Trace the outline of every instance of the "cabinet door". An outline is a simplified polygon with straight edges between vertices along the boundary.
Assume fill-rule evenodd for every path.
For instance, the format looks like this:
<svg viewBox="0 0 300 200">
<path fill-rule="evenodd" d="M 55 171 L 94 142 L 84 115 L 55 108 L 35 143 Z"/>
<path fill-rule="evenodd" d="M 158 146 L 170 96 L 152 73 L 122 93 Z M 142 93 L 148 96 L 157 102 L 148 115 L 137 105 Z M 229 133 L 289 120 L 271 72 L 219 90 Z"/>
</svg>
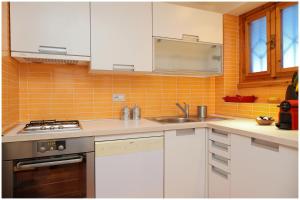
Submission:
<svg viewBox="0 0 300 200">
<path fill-rule="evenodd" d="M 266 197 L 270 198 L 297 197 L 298 191 L 298 150 L 289 148 L 276 144 L 256 139 L 237 135 L 232 135 L 231 140 L 231 197 L 242 197 L 247 198 L 252 197 L 258 197 L 262 198 Z"/>
<path fill-rule="evenodd" d="M 206 172 L 205 165 L 206 161 L 205 144 L 206 132 L 204 128 L 200 128 L 198 129 L 189 129 L 166 131 L 165 136 L 165 197 L 170 198 L 180 198 L 178 197 L 184 198 L 191 197 L 198 198 L 205 197 L 205 186 Z"/>
<path fill-rule="evenodd" d="M 92 53 L 91 62 L 91 70 L 112 70 L 139 71 L 152 71 L 152 20 L 151 3 L 101 3 L 91 2 L 91 49 Z"/>
<path fill-rule="evenodd" d="M 181 39 L 187 36 L 194 36 L 198 37 L 199 41 L 217 43 L 223 44 L 223 18 L 222 14 L 218 13 L 211 12 L 198 9 L 186 7 L 174 4 L 157 2 L 159 3 L 153 3 L 153 36 L 162 37 Z"/>
<path fill-rule="evenodd" d="M 11 2 L 10 8 L 11 38 L 11 51 L 24 52 L 39 53 L 62 54 L 82 56 L 90 56 L 90 20 L 89 3 L 84 3 L 74 2 L 70 3 L 64 2 Z"/>
</svg>

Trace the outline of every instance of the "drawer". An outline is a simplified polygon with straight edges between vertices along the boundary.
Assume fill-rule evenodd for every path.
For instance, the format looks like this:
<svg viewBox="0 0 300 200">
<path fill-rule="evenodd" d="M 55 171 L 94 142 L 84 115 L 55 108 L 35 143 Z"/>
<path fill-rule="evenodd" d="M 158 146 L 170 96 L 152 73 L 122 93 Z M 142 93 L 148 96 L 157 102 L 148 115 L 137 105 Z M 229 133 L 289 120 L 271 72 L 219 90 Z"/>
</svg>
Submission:
<svg viewBox="0 0 300 200">
<path fill-rule="evenodd" d="M 209 140 L 209 152 L 222 156 L 226 158 L 230 159 L 231 150 L 231 146 L 228 145 L 223 143 L 211 140 Z"/>
<path fill-rule="evenodd" d="M 210 129 L 212 130 L 209 133 L 209 139 L 215 141 L 229 145 L 230 145 L 230 134 L 221 130 L 214 129 Z"/>
<path fill-rule="evenodd" d="M 229 198 L 230 196 L 230 186 L 231 174 L 222 170 L 215 166 L 211 165 L 209 165 L 209 175 L 208 173 L 209 178 L 208 191 L 209 198 Z"/>
<path fill-rule="evenodd" d="M 210 164 L 223 170 L 230 173 L 231 160 L 225 157 L 218 155 L 214 153 L 209 153 L 209 164 Z"/>
</svg>

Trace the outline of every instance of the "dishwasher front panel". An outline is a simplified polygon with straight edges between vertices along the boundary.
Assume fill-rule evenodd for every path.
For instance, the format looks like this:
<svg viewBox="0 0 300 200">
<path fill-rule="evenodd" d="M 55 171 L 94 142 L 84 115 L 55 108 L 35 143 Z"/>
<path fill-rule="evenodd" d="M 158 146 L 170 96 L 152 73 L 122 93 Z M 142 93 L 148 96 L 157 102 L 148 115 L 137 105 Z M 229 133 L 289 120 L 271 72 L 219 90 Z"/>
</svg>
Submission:
<svg viewBox="0 0 300 200">
<path fill-rule="evenodd" d="M 163 137 L 152 137 L 148 138 L 125 139 L 121 140 L 95 142 L 96 157 L 95 161 L 96 169 L 95 167 L 96 181 L 96 198 L 163 198 Z"/>
</svg>

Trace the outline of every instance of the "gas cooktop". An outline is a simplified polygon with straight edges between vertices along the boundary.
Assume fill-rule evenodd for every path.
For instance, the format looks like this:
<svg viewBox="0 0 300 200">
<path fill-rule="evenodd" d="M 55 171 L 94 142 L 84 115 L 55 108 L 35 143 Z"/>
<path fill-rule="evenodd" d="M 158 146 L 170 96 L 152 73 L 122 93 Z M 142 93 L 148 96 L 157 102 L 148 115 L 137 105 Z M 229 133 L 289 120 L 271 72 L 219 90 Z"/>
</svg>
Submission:
<svg viewBox="0 0 300 200">
<path fill-rule="evenodd" d="M 25 125 L 25 127 L 18 133 L 36 133 L 51 132 L 64 131 L 77 130 L 81 130 L 80 124 L 78 120 L 56 121 L 58 120 L 39 120 L 37 121 L 29 121 L 31 122 Z"/>
</svg>

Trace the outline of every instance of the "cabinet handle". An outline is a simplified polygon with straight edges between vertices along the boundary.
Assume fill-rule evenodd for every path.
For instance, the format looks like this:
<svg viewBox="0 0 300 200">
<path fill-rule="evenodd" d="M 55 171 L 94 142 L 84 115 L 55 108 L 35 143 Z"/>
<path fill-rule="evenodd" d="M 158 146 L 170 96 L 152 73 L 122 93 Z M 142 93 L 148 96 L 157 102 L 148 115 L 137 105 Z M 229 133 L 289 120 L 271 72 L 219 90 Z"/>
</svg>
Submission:
<svg viewBox="0 0 300 200">
<path fill-rule="evenodd" d="M 228 179 L 228 175 L 229 173 L 212 165 L 211 164 L 212 170 L 213 172 L 219 175 L 220 175 L 225 178 Z"/>
<path fill-rule="evenodd" d="M 214 153 L 212 153 L 212 159 L 216 161 L 220 162 L 227 165 L 228 167 L 228 159 Z"/>
<path fill-rule="evenodd" d="M 195 135 L 195 131 L 192 127 L 192 129 L 182 129 L 176 130 L 176 136 L 180 136 L 191 135 Z"/>
<path fill-rule="evenodd" d="M 254 146 L 270 150 L 277 152 L 279 152 L 279 144 L 267 141 L 254 138 L 251 138 L 251 145 Z"/>
<path fill-rule="evenodd" d="M 113 70 L 116 71 L 134 71 L 134 65 L 119 64 L 113 64 Z"/>
<path fill-rule="evenodd" d="M 212 142 L 212 146 L 216 147 L 223 150 L 228 151 L 228 145 L 215 141 L 211 140 Z"/>
<path fill-rule="evenodd" d="M 66 55 L 67 53 L 67 48 L 65 47 L 61 47 L 45 46 L 39 46 L 39 49 L 38 50 L 40 53 L 53 54 Z"/>
<path fill-rule="evenodd" d="M 187 34 L 182 34 L 182 40 L 189 41 L 199 42 L 199 36 L 195 35 Z"/>
</svg>

